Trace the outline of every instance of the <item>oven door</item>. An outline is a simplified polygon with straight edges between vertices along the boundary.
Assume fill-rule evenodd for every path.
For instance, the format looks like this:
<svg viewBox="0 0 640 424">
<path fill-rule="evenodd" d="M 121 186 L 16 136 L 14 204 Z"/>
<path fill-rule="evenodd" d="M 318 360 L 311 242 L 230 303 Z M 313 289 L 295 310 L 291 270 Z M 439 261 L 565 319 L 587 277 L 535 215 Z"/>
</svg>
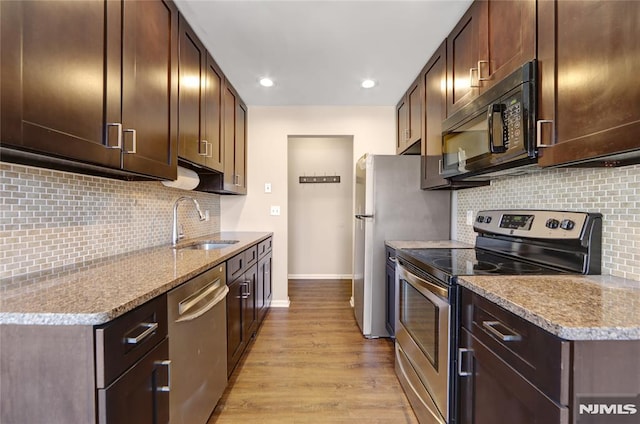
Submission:
<svg viewBox="0 0 640 424">
<path fill-rule="evenodd" d="M 448 295 L 449 289 L 435 282 L 428 281 L 415 275 L 399 264 L 397 270 L 397 281 L 399 292 L 399 309 L 397 321 L 396 345 L 396 372 L 421 423 L 448 423 L 449 367 L 450 347 L 449 342 L 451 311 Z"/>
</svg>

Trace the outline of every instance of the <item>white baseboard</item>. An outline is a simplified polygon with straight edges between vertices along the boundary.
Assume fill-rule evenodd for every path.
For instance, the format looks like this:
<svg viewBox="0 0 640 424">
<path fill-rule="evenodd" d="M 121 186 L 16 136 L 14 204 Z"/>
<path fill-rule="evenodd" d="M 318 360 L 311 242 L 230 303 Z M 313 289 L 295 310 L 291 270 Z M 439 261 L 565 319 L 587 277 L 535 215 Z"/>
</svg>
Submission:
<svg viewBox="0 0 640 424">
<path fill-rule="evenodd" d="M 290 306 L 290 299 L 287 298 L 286 300 L 273 300 L 271 303 L 270 307 L 273 308 L 289 308 Z"/>
<path fill-rule="evenodd" d="M 352 279 L 352 274 L 289 274 L 287 279 L 294 279 L 292 280 L 299 279 L 317 280 L 334 279 Z"/>
</svg>

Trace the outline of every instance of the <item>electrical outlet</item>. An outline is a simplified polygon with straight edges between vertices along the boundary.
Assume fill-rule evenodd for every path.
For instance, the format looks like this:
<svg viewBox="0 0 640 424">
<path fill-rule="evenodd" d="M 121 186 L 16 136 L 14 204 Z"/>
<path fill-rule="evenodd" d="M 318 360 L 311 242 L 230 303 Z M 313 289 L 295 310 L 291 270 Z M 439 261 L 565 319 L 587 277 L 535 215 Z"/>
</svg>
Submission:
<svg viewBox="0 0 640 424">
<path fill-rule="evenodd" d="M 264 192 L 267 193 L 271 193 L 272 191 L 271 183 L 265 183 L 264 188 Z"/>
<path fill-rule="evenodd" d="M 205 210 L 205 221 L 210 221 L 210 212 L 209 210 Z"/>
<path fill-rule="evenodd" d="M 275 216 L 279 216 L 280 214 L 280 206 L 271 206 L 270 209 L 270 215 Z"/>
<path fill-rule="evenodd" d="M 474 214 L 472 210 L 468 210 L 466 214 L 466 224 L 469 225 L 473 225 Z"/>
</svg>

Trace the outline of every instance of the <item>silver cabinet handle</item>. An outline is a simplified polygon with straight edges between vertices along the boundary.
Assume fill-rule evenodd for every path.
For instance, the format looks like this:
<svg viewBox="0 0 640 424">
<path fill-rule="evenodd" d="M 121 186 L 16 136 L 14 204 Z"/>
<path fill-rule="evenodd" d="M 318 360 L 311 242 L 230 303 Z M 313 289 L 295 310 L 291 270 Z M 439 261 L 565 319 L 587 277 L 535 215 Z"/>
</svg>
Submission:
<svg viewBox="0 0 640 424">
<path fill-rule="evenodd" d="M 485 77 L 482 77 L 482 64 L 487 64 L 488 67 L 489 65 L 489 61 L 487 60 L 479 60 L 478 63 L 478 81 L 487 81 L 491 79 L 490 73 L 489 71 L 489 76 Z"/>
<path fill-rule="evenodd" d="M 555 139 L 555 127 L 554 120 L 538 120 L 536 123 L 536 147 L 539 148 L 552 147 L 555 142 L 554 137 Z M 543 144 L 542 141 L 541 129 L 543 124 L 552 124 L 552 138 L 553 144 Z"/>
<path fill-rule="evenodd" d="M 171 360 L 163 360 L 161 361 L 156 361 L 155 364 L 157 366 L 166 366 L 167 368 L 167 385 L 165 386 L 158 386 L 156 387 L 156 391 L 161 392 L 170 392 L 171 386 Z"/>
<path fill-rule="evenodd" d="M 131 150 L 125 150 L 124 152 L 128 154 L 133 154 L 137 153 L 137 134 L 135 129 L 127 129 L 122 131 L 123 133 L 127 133 L 128 132 L 132 134 L 132 139 L 133 145 Z"/>
<path fill-rule="evenodd" d="M 478 74 L 478 69 L 476 68 L 470 68 L 469 75 L 470 80 L 469 85 L 469 86 L 473 88 L 477 88 L 480 87 L 479 81 L 478 83 L 474 83 L 474 80 L 473 75 L 475 71 L 476 75 Z"/>
<path fill-rule="evenodd" d="M 518 341 L 522 339 L 520 335 L 514 332 L 511 334 L 503 333 L 495 327 L 499 325 L 508 328 L 498 321 L 483 321 L 482 326 L 495 336 L 502 341 Z"/>
<path fill-rule="evenodd" d="M 120 123 L 108 123 L 106 124 L 107 128 L 107 133 L 105 138 L 106 146 L 107 148 L 114 149 L 121 149 L 122 147 L 122 124 Z M 109 127 L 116 127 L 117 129 L 117 145 L 112 147 L 109 143 Z"/>
<path fill-rule="evenodd" d="M 438 163 L 439 169 L 438 174 L 441 175 L 443 174 L 443 160 L 441 159 L 439 159 Z"/>
<path fill-rule="evenodd" d="M 473 372 L 467 371 L 463 371 L 462 366 L 462 360 L 463 354 L 469 352 L 473 353 L 473 349 L 465 348 L 459 348 L 458 351 L 458 375 L 462 377 L 470 376 L 473 375 Z"/>
<path fill-rule="evenodd" d="M 390 256 L 389 259 L 391 262 L 396 263 L 397 263 L 397 258 L 394 256 Z"/>
<path fill-rule="evenodd" d="M 126 337 L 124 341 L 128 344 L 138 344 L 148 337 L 152 335 L 158 328 L 158 323 L 142 323 L 139 325 L 147 329 L 135 337 Z"/>
<path fill-rule="evenodd" d="M 206 140 L 204 140 L 205 145 L 205 149 L 206 157 L 211 158 L 212 156 L 212 143 L 211 143 Z"/>
<path fill-rule="evenodd" d="M 250 296 L 249 283 L 250 282 L 246 281 L 242 283 L 241 282 L 241 286 L 248 288 L 246 292 L 243 290 L 240 298 L 245 299 L 249 298 Z"/>
</svg>

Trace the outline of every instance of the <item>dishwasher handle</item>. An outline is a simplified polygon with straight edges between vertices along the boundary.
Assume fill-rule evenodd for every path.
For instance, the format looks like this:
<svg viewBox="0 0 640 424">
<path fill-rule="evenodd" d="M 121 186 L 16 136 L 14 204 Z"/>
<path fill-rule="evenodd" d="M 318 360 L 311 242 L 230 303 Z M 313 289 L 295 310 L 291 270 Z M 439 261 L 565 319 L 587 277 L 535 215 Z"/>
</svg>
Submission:
<svg viewBox="0 0 640 424">
<path fill-rule="evenodd" d="M 207 312 L 219 303 L 225 299 L 229 291 L 229 287 L 225 285 L 220 288 L 215 287 L 215 284 L 212 284 L 211 287 L 204 292 L 191 302 L 191 306 L 201 300 L 209 294 L 214 291 L 218 291 L 215 297 L 208 303 L 202 307 L 192 313 L 184 315 L 175 321 L 176 323 L 181 322 L 191 321 L 201 316 Z"/>
</svg>

